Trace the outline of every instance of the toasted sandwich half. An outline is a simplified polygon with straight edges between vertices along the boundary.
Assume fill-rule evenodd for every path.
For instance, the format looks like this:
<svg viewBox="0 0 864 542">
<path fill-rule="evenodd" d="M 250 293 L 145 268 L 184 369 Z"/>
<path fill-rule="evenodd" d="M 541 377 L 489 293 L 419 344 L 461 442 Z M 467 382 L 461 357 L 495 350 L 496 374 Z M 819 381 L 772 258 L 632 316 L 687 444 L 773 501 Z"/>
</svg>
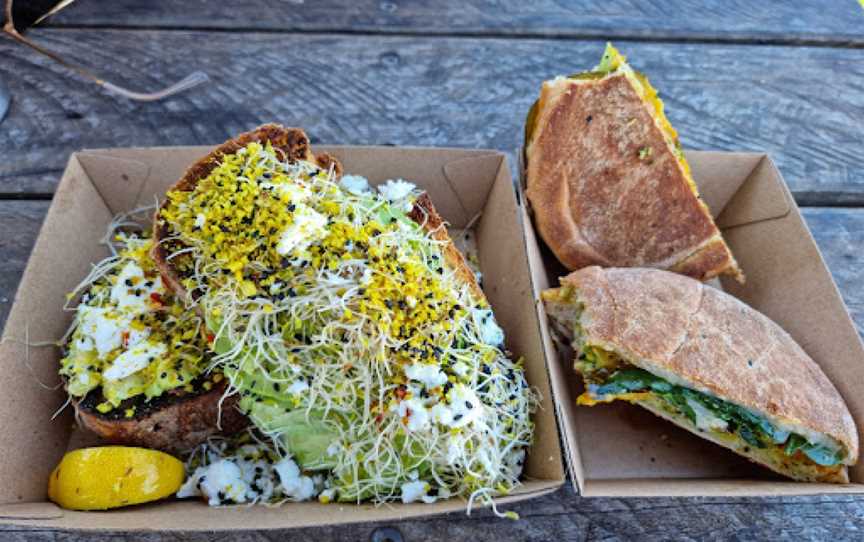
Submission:
<svg viewBox="0 0 864 542">
<path fill-rule="evenodd" d="M 857 463 L 859 442 L 856 426 L 846 404 L 826 375 L 793 339 L 773 321 L 728 294 L 687 277 L 660 270 L 632 268 L 603 268 L 590 266 L 561 279 L 561 287 L 544 291 L 542 297 L 555 334 L 571 344 L 576 355 L 575 367 L 584 380 L 586 391 L 578 399 L 579 404 L 591 406 L 619 399 L 636 404 L 673 423 L 783 475 L 802 481 L 848 483 L 847 466 Z"/>
<path fill-rule="evenodd" d="M 543 82 L 540 97 L 529 114 L 526 126 L 525 152 L 527 193 L 536 225 L 543 239 L 563 265 L 572 271 L 590 265 L 661 268 L 703 280 L 726 274 L 743 281 L 743 275 L 699 194 L 675 132 L 664 113 L 662 101 L 645 76 L 633 70 L 610 43 L 600 64 L 592 71 Z"/>
</svg>

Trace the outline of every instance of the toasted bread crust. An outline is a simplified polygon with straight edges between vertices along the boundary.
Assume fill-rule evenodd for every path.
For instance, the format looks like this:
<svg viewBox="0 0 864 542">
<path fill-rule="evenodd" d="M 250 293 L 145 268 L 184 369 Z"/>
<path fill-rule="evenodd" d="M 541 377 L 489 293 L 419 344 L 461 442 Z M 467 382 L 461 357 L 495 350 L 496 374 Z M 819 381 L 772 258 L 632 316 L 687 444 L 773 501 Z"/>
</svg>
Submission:
<svg viewBox="0 0 864 542">
<path fill-rule="evenodd" d="M 408 215 L 409 218 L 429 232 L 433 238 L 444 243 L 442 253 L 445 264 L 455 272 L 460 281 L 468 286 L 474 299 L 485 302 L 485 296 L 478 283 L 475 274 L 467 264 L 463 254 L 457 248 L 450 237 L 444 220 L 437 212 L 428 193 L 424 193 L 415 200 L 414 206 Z"/>
<path fill-rule="evenodd" d="M 858 456 L 859 441 L 855 423 L 842 397 L 821 369 L 783 329 L 767 317 L 726 293 L 683 276 L 661 270 L 630 268 L 603 269 L 593 266 L 572 273 L 561 280 L 562 285 L 574 288 L 578 300 L 584 307 L 579 320 L 586 342 L 617 353 L 629 362 L 662 377 L 683 381 L 686 385 L 762 414 L 787 426 L 827 435 L 846 446 L 853 463 Z"/>
<path fill-rule="evenodd" d="M 690 185 L 679 162 L 654 119 L 626 76 L 618 74 L 591 81 L 555 80 L 543 84 L 532 140 L 526 142 L 527 194 L 538 230 L 546 243 L 567 268 L 573 270 L 591 265 L 665 268 L 702 280 L 725 274 L 741 277 L 740 271 L 706 207 Z"/>
<path fill-rule="evenodd" d="M 288 128 L 275 124 L 265 124 L 249 132 L 244 133 L 222 144 L 192 165 L 170 190 L 189 191 L 193 190 L 199 181 L 207 177 L 219 164 L 222 156 L 234 153 L 253 142 L 270 142 L 275 150 L 284 154 L 288 161 L 306 161 L 315 163 L 321 168 L 333 170 L 337 177 L 342 175 L 342 167 L 338 160 L 330 154 L 322 153 L 316 156 L 312 152 L 308 137 L 301 128 Z M 187 294 L 176 271 L 167 261 L 168 254 L 164 242 L 169 233 L 167 225 L 159 217 L 160 207 L 154 215 L 154 243 L 151 254 L 166 284 L 182 298 L 186 298 Z"/>
<path fill-rule="evenodd" d="M 100 414 L 93 408 L 93 404 L 85 400 L 72 400 L 77 416 L 83 426 L 110 443 L 151 448 L 176 453 L 185 451 L 203 442 L 209 437 L 218 434 L 230 435 L 246 427 L 250 421 L 237 409 L 238 395 L 231 395 L 222 400 L 226 390 L 227 380 L 223 380 L 210 390 L 199 393 L 188 393 L 159 397 L 150 408 L 146 403 L 139 406 L 140 413 L 129 419 Z M 222 423 L 217 426 L 217 419 Z M 221 421 L 220 416 L 220 400 L 221 404 Z"/>
</svg>

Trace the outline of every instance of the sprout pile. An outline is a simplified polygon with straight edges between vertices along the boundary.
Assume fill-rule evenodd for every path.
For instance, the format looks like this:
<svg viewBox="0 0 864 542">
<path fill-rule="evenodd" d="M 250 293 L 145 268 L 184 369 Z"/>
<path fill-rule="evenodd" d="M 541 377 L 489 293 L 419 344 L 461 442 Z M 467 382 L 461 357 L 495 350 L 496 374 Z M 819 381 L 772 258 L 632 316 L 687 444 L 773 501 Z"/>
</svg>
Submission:
<svg viewBox="0 0 864 542">
<path fill-rule="evenodd" d="M 240 406 L 263 435 L 274 457 L 288 458 L 301 476 L 315 481 L 304 491 L 252 495 L 249 500 L 303 499 L 317 496 L 321 501 L 430 502 L 455 495 L 486 503 L 518 486 L 527 447 L 531 444 L 536 394 L 526 383 L 521 362 L 510 360 L 504 350 L 504 336 L 483 296 L 459 274 L 440 232 L 426 226 L 425 208 L 415 204 L 421 193 L 408 181 L 389 181 L 374 191 L 362 177 L 335 175 L 308 162 L 288 162 L 269 144 L 251 143 L 234 153 L 223 156 L 210 174 L 189 191 L 170 191 L 158 217 L 168 234 L 161 242 L 188 295 L 188 302 L 205 317 L 212 356 L 211 368 L 227 376 L 230 384 L 227 394 L 240 394 Z M 211 503 L 244 501 L 215 498 L 208 494 Z M 191 469 L 206 477 L 200 460 Z M 219 456 L 211 447 L 205 456 Z"/>
</svg>

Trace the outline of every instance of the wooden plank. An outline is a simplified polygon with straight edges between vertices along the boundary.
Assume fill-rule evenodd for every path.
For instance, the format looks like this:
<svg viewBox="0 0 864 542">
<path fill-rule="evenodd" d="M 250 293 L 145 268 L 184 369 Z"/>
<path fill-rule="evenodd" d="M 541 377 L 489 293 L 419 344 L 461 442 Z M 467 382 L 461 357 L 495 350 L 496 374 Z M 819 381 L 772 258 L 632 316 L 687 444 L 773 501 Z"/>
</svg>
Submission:
<svg viewBox="0 0 864 542">
<path fill-rule="evenodd" d="M 570 540 L 636 538 L 648 540 L 676 538 L 701 539 L 773 539 L 781 537 L 799 540 L 830 540 L 860 539 L 864 530 L 864 500 L 849 496 L 749 499 L 585 499 L 578 497 L 570 484 L 553 494 L 508 508 L 517 511 L 523 518 L 517 522 L 496 519 L 487 511 L 477 511 L 471 517 L 455 514 L 393 524 L 407 541 L 424 540 Z M 864 209 L 805 208 L 804 215 L 818 242 L 860 330 L 864 333 L 864 277 L 858 271 L 864 264 Z M 0 200 L 0 231 L 10 233 L 0 238 L 0 328 L 5 320 L 9 305 L 49 202 Z M 382 525 L 359 524 L 347 526 L 271 532 L 244 532 L 239 539 L 251 541 L 282 539 L 290 536 L 292 540 L 369 540 L 374 530 Z M 0 526 L 0 539 L 15 541 L 55 539 L 59 536 L 73 540 L 85 540 L 85 535 L 72 532 Z M 115 540 L 122 533 L 87 533 L 86 540 Z M 207 533 L 184 533 L 181 538 L 194 541 L 211 539 Z M 156 534 L 145 534 L 142 538 L 156 540 Z"/>
<path fill-rule="evenodd" d="M 0 75 L 10 85 L 14 102 L 0 132 L 0 193 L 50 193 L 70 152 L 83 147 L 141 146 L 216 143 L 265 121 L 278 121 L 305 127 L 315 141 L 354 144 L 399 144 L 513 149 L 520 145 L 524 115 L 537 94 L 541 80 L 593 66 L 602 52 L 602 42 L 355 36 L 52 29 L 32 33 L 36 39 L 76 61 L 95 66 L 110 80 L 138 89 L 177 80 L 195 69 L 207 70 L 214 82 L 161 103 L 135 103 L 109 94 L 9 40 L 0 41 Z M 864 68 L 859 50 L 807 47 L 769 47 L 711 44 L 667 44 L 636 42 L 621 44 L 638 68 L 645 70 L 663 93 L 671 121 L 678 127 L 686 148 L 769 151 L 802 204 L 864 203 L 864 170 L 861 166 L 860 122 L 864 104 Z"/>
<path fill-rule="evenodd" d="M 12 304 L 16 290 L 49 205 L 51 201 L 28 201 L 0 200 L 0 249 L 0 330 L 2 330 Z"/>
<path fill-rule="evenodd" d="M 132 0 L 116 0 L 111 2 L 80 2 L 59 15 L 51 22 L 56 25 L 92 25 L 114 27 L 250 29 L 284 31 L 334 31 L 450 35 L 454 34 L 617 38 L 645 38 L 701 40 L 755 40 L 761 42 L 862 43 L 861 25 L 864 21 L 864 14 L 854 0 L 834 1 L 828 10 L 823 3 L 804 0 L 760 2 L 717 0 L 670 0 L 662 2 L 635 2 L 631 0 L 587 0 L 579 2 L 561 2 L 557 0 L 537 0 L 530 2 L 487 0 L 392 1 L 360 0 L 349 3 L 332 0 L 279 2 L 252 0 L 242 4 L 201 0 L 164 0 L 143 3 Z"/>
</svg>

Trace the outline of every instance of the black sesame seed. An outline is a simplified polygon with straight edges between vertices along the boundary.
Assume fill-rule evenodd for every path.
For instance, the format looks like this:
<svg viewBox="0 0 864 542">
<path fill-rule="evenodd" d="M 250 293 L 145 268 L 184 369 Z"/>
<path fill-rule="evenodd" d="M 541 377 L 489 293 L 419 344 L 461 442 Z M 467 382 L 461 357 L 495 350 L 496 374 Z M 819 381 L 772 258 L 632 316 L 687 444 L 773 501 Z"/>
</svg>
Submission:
<svg viewBox="0 0 864 542">
<path fill-rule="evenodd" d="M 289 205 L 288 203 L 287 210 L 290 212 L 294 212 L 296 209 L 296 205 L 292 203 L 290 203 Z"/>
<path fill-rule="evenodd" d="M 469 410 L 474 408 L 472 403 L 469 401 L 465 401 L 465 405 L 468 410 L 469 408 Z"/>
<path fill-rule="evenodd" d="M 125 278 L 124 284 L 129 287 L 132 287 L 133 285 L 132 280 L 127 278 L 126 280 Z"/>
<path fill-rule="evenodd" d="M 275 391 L 279 392 L 281 387 L 280 384 L 278 382 L 274 382 L 273 385 L 274 392 Z"/>
<path fill-rule="evenodd" d="M 455 421 L 459 421 L 462 417 L 463 419 L 463 414 L 459 413 L 459 414 L 454 415 L 453 420 Z"/>
<path fill-rule="evenodd" d="M 593 117 L 594 116 L 590 115 L 586 117 L 586 123 L 590 123 L 593 119 Z"/>
</svg>

